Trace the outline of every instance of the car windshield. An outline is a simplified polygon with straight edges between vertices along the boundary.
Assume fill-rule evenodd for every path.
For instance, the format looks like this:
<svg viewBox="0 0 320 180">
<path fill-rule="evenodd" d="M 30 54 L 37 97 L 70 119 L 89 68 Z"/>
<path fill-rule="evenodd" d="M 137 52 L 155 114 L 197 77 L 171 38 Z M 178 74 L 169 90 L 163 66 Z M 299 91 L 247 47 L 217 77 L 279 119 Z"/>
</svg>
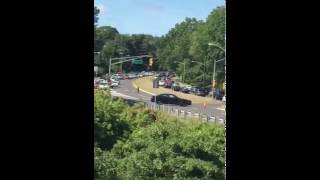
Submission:
<svg viewBox="0 0 320 180">
<path fill-rule="evenodd" d="M 167 95 L 171 98 L 178 98 L 174 95 Z"/>
</svg>

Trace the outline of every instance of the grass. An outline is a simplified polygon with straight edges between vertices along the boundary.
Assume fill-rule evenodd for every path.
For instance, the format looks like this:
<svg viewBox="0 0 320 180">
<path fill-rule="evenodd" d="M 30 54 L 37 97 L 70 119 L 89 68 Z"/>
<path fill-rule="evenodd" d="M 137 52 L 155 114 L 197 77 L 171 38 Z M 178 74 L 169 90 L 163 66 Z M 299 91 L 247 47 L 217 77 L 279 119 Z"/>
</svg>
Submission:
<svg viewBox="0 0 320 180">
<path fill-rule="evenodd" d="M 140 78 L 133 81 L 134 86 L 138 86 L 141 89 L 154 94 L 159 94 L 166 93 L 173 94 L 181 98 L 191 100 L 193 104 L 205 104 L 203 103 L 210 104 L 222 104 L 212 98 L 208 97 L 204 97 L 198 96 L 191 94 L 187 94 L 180 92 L 174 91 L 170 89 L 161 87 L 157 88 L 153 88 L 153 84 L 152 83 L 153 77 L 143 77 L 145 78 Z"/>
</svg>

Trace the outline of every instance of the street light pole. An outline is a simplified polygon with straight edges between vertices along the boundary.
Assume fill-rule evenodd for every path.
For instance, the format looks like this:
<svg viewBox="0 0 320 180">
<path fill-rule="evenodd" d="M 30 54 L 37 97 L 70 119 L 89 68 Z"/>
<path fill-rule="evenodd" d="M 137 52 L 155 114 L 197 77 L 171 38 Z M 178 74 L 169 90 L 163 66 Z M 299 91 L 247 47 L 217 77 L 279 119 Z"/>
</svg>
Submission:
<svg viewBox="0 0 320 180">
<path fill-rule="evenodd" d="M 110 78 L 111 75 L 111 56 L 109 59 L 109 69 L 108 74 Z"/>
<path fill-rule="evenodd" d="M 202 65 L 203 66 L 204 66 L 205 69 L 205 64 L 206 63 L 202 63 L 197 61 L 190 61 L 193 62 L 198 63 Z M 204 68 L 203 77 L 203 82 L 204 84 L 205 71 L 205 70 Z"/>
<path fill-rule="evenodd" d="M 214 58 L 213 76 L 213 81 L 212 82 L 213 88 L 214 90 L 215 82 L 216 68 L 216 62 L 220 61 L 221 60 L 216 61 Z M 210 43 L 207 44 L 210 46 L 214 46 L 218 48 L 224 52 L 225 54 L 225 49 L 224 49 L 218 45 L 210 42 Z M 226 71 L 225 73 L 225 78 L 226 76 Z"/>
<path fill-rule="evenodd" d="M 101 60 L 102 54 L 101 52 L 94 52 L 94 54 L 98 54 L 99 56 L 99 62 L 97 65 L 97 68 L 98 66 L 98 64 L 100 64 Z M 98 76 L 98 67 L 97 69 L 96 74 L 96 78 Z"/>
<path fill-rule="evenodd" d="M 175 63 L 183 64 L 184 68 L 183 66 L 183 77 L 182 81 L 184 84 L 185 80 L 185 69 L 186 63 L 184 59 L 184 62 L 180 62 L 174 61 L 174 63 Z"/>
<path fill-rule="evenodd" d="M 183 83 L 185 83 L 185 67 L 186 63 L 185 62 L 183 63 L 184 67 L 183 79 Z"/>
</svg>

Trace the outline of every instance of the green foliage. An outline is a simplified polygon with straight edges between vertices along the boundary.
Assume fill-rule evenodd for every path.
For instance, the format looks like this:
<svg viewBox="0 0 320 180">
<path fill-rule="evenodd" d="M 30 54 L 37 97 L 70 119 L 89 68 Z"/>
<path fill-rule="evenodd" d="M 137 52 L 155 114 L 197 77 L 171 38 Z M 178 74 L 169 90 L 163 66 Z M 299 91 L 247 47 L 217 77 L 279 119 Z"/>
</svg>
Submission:
<svg viewBox="0 0 320 180">
<path fill-rule="evenodd" d="M 213 42 L 224 48 L 225 28 L 225 7 L 223 6 L 213 10 L 205 22 L 199 21 L 195 19 L 186 18 L 182 23 L 178 24 L 173 28 L 164 36 L 160 40 L 158 45 L 157 54 L 160 60 L 160 69 L 176 71 L 180 77 L 183 73 L 183 68 L 174 62 L 186 62 L 186 78 L 186 82 L 193 85 L 209 86 L 212 82 L 213 64 L 213 59 L 217 60 L 224 57 L 224 53 L 218 48 L 212 46 L 208 46 L 208 42 Z M 224 74 L 223 62 L 219 62 L 216 69 L 220 74 Z M 216 79 L 218 83 L 222 83 L 224 80 L 224 75 L 217 75 Z M 196 61 L 200 63 L 193 63 L 190 61 Z M 201 63 L 206 65 L 204 66 L 199 64 Z"/>
<path fill-rule="evenodd" d="M 148 126 L 134 130 L 127 141 L 118 142 L 110 152 L 106 152 L 103 158 L 100 157 L 99 162 L 103 164 L 98 166 L 103 166 L 104 170 L 99 172 L 101 177 L 111 177 L 121 179 L 211 179 L 223 179 L 224 153 L 224 138 L 223 127 L 215 125 L 186 122 L 171 119 L 169 120 L 159 121 Z"/>
<path fill-rule="evenodd" d="M 94 96 L 94 141 L 97 146 L 103 149 L 107 149 L 107 150 L 111 149 L 114 144 L 129 131 L 129 128 L 125 121 L 120 118 L 120 115 L 123 110 L 127 108 L 123 102 L 119 101 L 112 101 L 111 96 L 103 91 L 97 91 Z"/>
<path fill-rule="evenodd" d="M 152 123 L 156 118 L 147 110 L 138 105 L 130 107 L 121 100 L 113 100 L 109 93 L 104 91 L 96 91 L 94 97 L 94 141 L 97 146 L 98 147 L 104 150 L 110 150 L 117 141 L 128 137 L 131 132 L 135 129 L 140 127 L 144 127 Z"/>
</svg>

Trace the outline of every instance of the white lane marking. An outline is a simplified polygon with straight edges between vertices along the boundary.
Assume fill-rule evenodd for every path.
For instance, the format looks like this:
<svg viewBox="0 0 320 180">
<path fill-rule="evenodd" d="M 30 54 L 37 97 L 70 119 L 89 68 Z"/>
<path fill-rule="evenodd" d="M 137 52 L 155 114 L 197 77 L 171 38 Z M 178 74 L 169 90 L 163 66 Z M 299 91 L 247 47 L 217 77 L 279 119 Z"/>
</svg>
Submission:
<svg viewBox="0 0 320 180">
<path fill-rule="evenodd" d="M 225 111 L 225 109 L 223 108 L 215 108 L 218 110 Z"/>
<path fill-rule="evenodd" d="M 111 91 L 111 95 L 114 96 L 122 97 L 135 100 L 139 100 L 139 98 L 136 98 L 131 96 L 125 95 L 121 93 L 119 93 L 115 91 Z"/>
</svg>

